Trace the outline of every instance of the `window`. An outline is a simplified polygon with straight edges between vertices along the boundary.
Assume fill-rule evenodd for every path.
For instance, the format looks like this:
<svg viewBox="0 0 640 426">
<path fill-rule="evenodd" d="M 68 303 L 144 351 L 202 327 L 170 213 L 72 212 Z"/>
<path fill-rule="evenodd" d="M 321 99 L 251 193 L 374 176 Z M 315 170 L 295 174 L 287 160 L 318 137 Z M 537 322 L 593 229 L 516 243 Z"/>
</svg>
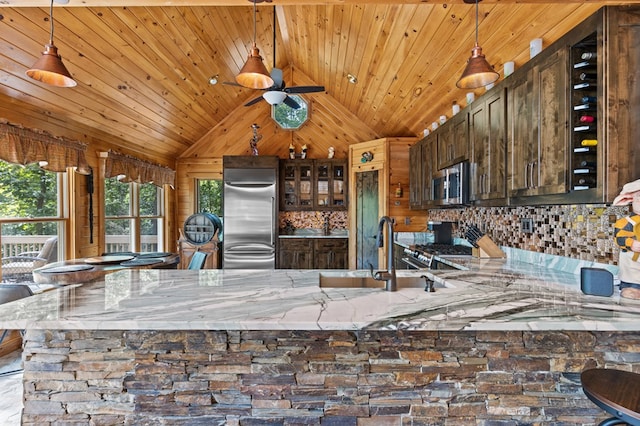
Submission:
<svg viewBox="0 0 640 426">
<path fill-rule="evenodd" d="M 272 117 L 277 124 L 284 129 L 293 130 L 300 128 L 309 118 L 309 113 L 308 104 L 300 95 L 287 95 L 297 102 L 300 108 L 296 109 L 290 107 L 284 103 L 272 105 Z"/>
<path fill-rule="evenodd" d="M 107 178 L 105 182 L 105 251 L 109 253 L 120 252 L 149 252 L 162 251 L 164 246 L 163 235 L 164 220 L 163 201 L 164 193 L 163 189 L 151 184 L 124 183 L 115 178 Z"/>
<path fill-rule="evenodd" d="M 68 220 L 64 214 L 65 184 L 66 173 L 57 173 L 43 170 L 36 164 L 22 166 L 0 161 L 0 233 L 2 264 L 2 276 L 4 281 L 31 281 L 31 270 L 62 259 L 62 252 L 64 231 Z"/>
<path fill-rule="evenodd" d="M 207 179 L 196 179 L 197 193 L 197 212 L 201 213 L 205 212 L 215 214 L 222 218 L 223 180 Z"/>
</svg>

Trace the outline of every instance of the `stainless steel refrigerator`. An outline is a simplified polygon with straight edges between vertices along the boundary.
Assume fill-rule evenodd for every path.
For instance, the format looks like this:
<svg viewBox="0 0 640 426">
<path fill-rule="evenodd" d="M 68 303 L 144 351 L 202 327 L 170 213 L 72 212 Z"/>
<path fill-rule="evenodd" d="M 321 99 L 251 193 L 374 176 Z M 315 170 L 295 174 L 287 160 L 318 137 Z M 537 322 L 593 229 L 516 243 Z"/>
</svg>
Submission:
<svg viewBox="0 0 640 426">
<path fill-rule="evenodd" d="M 277 168 L 230 168 L 224 167 L 223 172 L 224 187 L 223 196 L 223 230 L 223 260 L 222 267 L 226 269 L 276 269 L 277 214 L 278 203 L 277 196 Z"/>
</svg>

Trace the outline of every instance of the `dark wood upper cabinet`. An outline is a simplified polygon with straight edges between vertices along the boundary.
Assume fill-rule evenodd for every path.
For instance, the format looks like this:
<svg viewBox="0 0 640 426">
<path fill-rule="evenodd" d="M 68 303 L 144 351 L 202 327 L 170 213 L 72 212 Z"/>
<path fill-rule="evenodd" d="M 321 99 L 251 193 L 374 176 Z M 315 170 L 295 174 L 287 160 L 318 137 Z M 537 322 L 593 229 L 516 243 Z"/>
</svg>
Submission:
<svg viewBox="0 0 640 426">
<path fill-rule="evenodd" d="M 280 168 L 281 172 L 280 184 L 281 188 L 281 200 L 280 207 L 282 211 L 311 210 L 346 210 L 348 201 L 347 160 L 338 159 L 312 160 L 282 160 Z"/>
<path fill-rule="evenodd" d="M 434 207 L 429 203 L 431 175 L 435 171 L 468 158 L 470 162 L 470 200 L 477 205 L 520 205 L 612 202 L 624 184 L 640 178 L 640 149 L 636 149 L 640 124 L 640 6 L 605 6 L 534 57 L 431 134 L 421 141 L 422 162 L 419 170 L 411 171 L 413 200 L 412 207 L 417 209 L 419 197 L 422 209 Z M 434 153 L 437 161 L 428 162 Z M 465 145 L 471 150 L 465 155 Z M 466 138 L 464 127 L 469 126 Z"/>
<path fill-rule="evenodd" d="M 493 92 L 490 96 L 484 97 L 473 103 L 470 110 L 469 129 L 469 138 L 472 151 L 470 166 L 470 201 L 505 199 L 506 193 L 506 160 L 505 156 L 506 140 L 506 91 L 502 89 Z"/>
<path fill-rule="evenodd" d="M 569 82 L 567 72 L 567 49 L 562 49 L 555 52 L 544 60 L 507 82 L 507 90 L 509 95 L 508 122 L 508 147 L 510 163 L 508 169 L 508 196 L 513 197 L 555 194 L 562 194 L 568 192 L 568 164 L 567 160 L 568 142 L 568 116 L 567 89 Z"/>
<path fill-rule="evenodd" d="M 437 169 L 442 169 L 461 162 L 467 160 L 469 155 L 468 140 L 468 115 L 464 110 L 454 116 L 442 126 L 436 130 L 437 140 Z"/>
</svg>

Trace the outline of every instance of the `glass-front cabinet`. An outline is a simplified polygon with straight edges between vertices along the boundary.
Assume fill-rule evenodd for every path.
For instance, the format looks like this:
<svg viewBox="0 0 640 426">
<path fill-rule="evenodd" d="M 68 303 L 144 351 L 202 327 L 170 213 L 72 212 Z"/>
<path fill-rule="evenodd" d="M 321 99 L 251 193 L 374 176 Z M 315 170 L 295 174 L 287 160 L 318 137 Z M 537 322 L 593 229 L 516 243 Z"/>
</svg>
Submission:
<svg viewBox="0 0 640 426">
<path fill-rule="evenodd" d="M 321 210 L 324 209 L 344 209 L 346 202 L 345 194 L 346 186 L 346 163 L 329 160 L 317 161 L 316 166 L 317 179 L 316 186 L 316 207 Z"/>
<path fill-rule="evenodd" d="M 287 211 L 296 210 L 347 210 L 347 164 L 345 160 L 327 159 L 325 160 L 284 160 L 281 168 L 282 172 L 282 195 L 281 210 Z"/>
<path fill-rule="evenodd" d="M 282 169 L 282 197 L 281 210 L 311 210 L 313 207 L 312 183 L 314 178 L 313 160 L 296 160 L 284 162 Z"/>
</svg>

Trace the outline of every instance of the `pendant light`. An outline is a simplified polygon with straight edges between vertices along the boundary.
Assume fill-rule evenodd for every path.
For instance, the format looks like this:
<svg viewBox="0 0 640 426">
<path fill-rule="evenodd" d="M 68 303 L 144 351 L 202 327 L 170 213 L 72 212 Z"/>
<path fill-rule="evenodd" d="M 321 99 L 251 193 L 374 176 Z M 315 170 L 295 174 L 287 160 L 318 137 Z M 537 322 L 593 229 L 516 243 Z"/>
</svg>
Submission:
<svg viewBox="0 0 640 426">
<path fill-rule="evenodd" d="M 267 89 L 273 86 L 274 82 L 262 61 L 262 58 L 256 45 L 256 6 L 257 0 L 253 0 L 254 16 L 254 32 L 253 45 L 246 62 L 235 79 L 237 83 L 244 87 L 256 89 Z"/>
<path fill-rule="evenodd" d="M 62 62 L 62 58 L 58 53 L 53 41 L 54 26 L 53 13 L 53 0 L 51 1 L 49 17 L 50 25 L 50 39 L 49 43 L 45 45 L 45 50 L 42 55 L 30 69 L 26 71 L 26 75 L 29 77 L 47 84 L 60 87 L 73 87 L 77 85 L 76 81 L 72 77 Z"/>
<path fill-rule="evenodd" d="M 455 85 L 459 88 L 468 89 L 473 89 L 485 86 L 495 82 L 499 77 L 499 75 L 487 61 L 482 53 L 482 49 L 478 44 L 478 4 L 480 0 L 475 0 L 476 10 L 475 46 L 472 50 L 472 56 L 468 59 L 466 67 L 462 75 Z"/>
</svg>

